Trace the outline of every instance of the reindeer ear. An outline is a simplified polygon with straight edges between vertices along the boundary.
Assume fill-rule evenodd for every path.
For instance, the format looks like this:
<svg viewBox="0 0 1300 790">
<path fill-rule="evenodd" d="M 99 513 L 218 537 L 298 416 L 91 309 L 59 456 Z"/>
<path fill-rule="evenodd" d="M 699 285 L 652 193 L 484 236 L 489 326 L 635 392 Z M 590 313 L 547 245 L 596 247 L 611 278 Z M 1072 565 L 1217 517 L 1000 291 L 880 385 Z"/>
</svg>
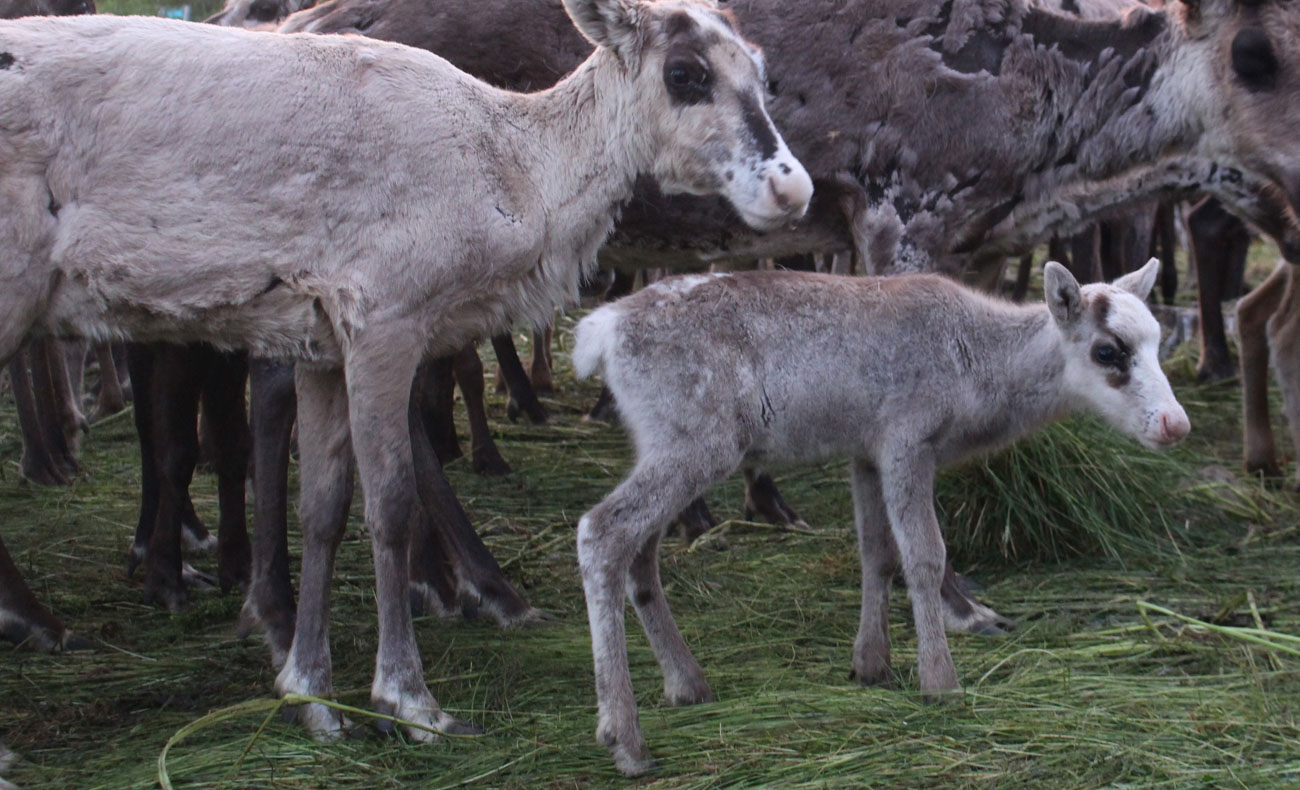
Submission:
<svg viewBox="0 0 1300 790">
<path fill-rule="evenodd" d="M 1136 296 L 1141 300 L 1145 301 L 1154 286 L 1160 267 L 1159 259 L 1153 257 L 1140 269 L 1115 280 L 1112 285 L 1118 288 L 1128 291 Z"/>
<path fill-rule="evenodd" d="M 1071 325 L 1079 319 L 1082 309 L 1082 298 L 1079 284 L 1072 274 L 1060 263 L 1050 260 L 1044 266 L 1044 285 L 1045 297 L 1051 313 L 1057 324 L 1063 327 Z"/>
<path fill-rule="evenodd" d="M 625 65 L 631 63 L 639 53 L 640 41 L 640 25 L 643 7 L 639 0 L 563 0 L 566 11 L 582 33 L 597 46 L 611 49 Z"/>
</svg>

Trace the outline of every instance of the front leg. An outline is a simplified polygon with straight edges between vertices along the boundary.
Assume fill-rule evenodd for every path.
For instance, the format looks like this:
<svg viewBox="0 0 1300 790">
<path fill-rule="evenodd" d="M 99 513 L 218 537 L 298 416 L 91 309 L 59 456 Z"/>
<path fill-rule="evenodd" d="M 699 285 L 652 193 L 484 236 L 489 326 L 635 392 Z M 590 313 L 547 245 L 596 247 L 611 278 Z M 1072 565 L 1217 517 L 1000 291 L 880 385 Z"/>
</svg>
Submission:
<svg viewBox="0 0 1300 790">
<path fill-rule="evenodd" d="M 889 600 L 891 583 L 899 567 L 899 552 L 890 528 L 889 515 L 884 501 L 879 471 L 864 459 L 854 459 L 851 482 L 861 570 L 861 601 L 860 624 L 854 647 L 851 676 L 864 685 L 891 685 L 891 651 L 889 637 Z"/>
<path fill-rule="evenodd" d="M 921 690 L 929 695 L 960 689 L 946 637 L 940 588 L 946 561 L 946 552 L 934 507 L 934 460 L 924 449 L 913 446 L 901 446 L 887 453 L 880 466 L 883 499 L 889 516 L 891 530 L 898 548 L 911 600 L 918 641 L 918 659 Z"/>
<path fill-rule="evenodd" d="M 419 508 L 408 415 L 411 387 L 420 358 L 421 328 L 400 322 L 375 326 L 353 340 L 346 364 L 347 401 L 352 440 L 365 501 L 365 517 L 371 535 L 375 568 L 379 642 L 370 703 L 378 711 L 421 726 L 405 728 L 413 741 L 432 742 L 436 732 L 474 732 L 472 725 L 463 724 L 442 711 L 426 685 L 411 618 L 408 550 L 412 525 Z M 299 632 L 304 628 L 300 605 Z"/>
</svg>

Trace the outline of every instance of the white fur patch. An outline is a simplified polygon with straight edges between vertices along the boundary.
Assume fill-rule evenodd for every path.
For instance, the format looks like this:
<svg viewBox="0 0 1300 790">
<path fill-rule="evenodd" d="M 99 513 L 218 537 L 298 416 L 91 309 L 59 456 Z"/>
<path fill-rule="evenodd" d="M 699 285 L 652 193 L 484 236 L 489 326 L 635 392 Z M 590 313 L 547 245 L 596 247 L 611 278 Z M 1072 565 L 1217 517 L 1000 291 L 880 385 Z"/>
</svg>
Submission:
<svg viewBox="0 0 1300 790">
<path fill-rule="evenodd" d="M 598 309 L 581 320 L 575 329 L 574 347 L 571 355 L 576 378 L 584 379 L 601 370 L 617 338 L 619 313 L 617 302 Z"/>
</svg>

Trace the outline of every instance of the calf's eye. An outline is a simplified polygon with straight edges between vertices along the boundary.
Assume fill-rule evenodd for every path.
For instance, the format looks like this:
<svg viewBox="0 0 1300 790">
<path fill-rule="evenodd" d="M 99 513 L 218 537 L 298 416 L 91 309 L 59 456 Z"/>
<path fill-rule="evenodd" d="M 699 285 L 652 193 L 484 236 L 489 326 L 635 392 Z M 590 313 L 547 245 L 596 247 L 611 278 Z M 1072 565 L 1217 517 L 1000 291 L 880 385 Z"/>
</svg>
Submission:
<svg viewBox="0 0 1300 790">
<path fill-rule="evenodd" d="M 1115 367 L 1119 366 L 1122 358 L 1121 352 L 1114 346 L 1109 344 L 1101 344 L 1093 348 L 1092 356 L 1095 362 L 1100 365 L 1110 367 Z"/>
</svg>

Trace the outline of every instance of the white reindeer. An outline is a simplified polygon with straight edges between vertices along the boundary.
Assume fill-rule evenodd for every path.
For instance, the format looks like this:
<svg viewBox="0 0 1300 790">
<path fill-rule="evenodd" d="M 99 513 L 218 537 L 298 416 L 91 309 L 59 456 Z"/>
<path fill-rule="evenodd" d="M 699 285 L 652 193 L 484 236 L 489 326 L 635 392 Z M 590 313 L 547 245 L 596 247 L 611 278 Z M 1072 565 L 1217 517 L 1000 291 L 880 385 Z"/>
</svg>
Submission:
<svg viewBox="0 0 1300 790">
<path fill-rule="evenodd" d="M 946 639 L 939 590 L 946 554 L 933 504 L 935 470 L 1010 441 L 1074 410 L 1092 411 L 1150 448 L 1169 446 L 1187 435 L 1190 425 L 1157 361 L 1160 328 L 1143 302 L 1155 281 L 1159 262 L 1153 258 L 1144 268 L 1113 283 L 1082 286 L 1057 262 L 1045 266 L 1047 305 L 1023 306 L 1000 301 L 935 275 L 857 278 L 788 272 L 693 275 L 669 279 L 592 313 L 578 324 L 573 359 L 578 376 L 601 372 L 636 447 L 637 460 L 628 478 L 578 522 L 578 550 L 593 641 L 599 717 L 597 739 L 612 750 L 618 769 L 631 776 L 647 770 L 651 760 L 639 727 L 626 654 L 623 594 L 629 593 L 664 676 L 665 697 L 672 705 L 711 701 L 712 692 L 670 614 L 659 579 L 657 553 L 662 530 L 686 504 L 741 466 L 777 461 L 811 461 L 833 456 L 852 458 L 852 486 L 862 569 L 862 611 L 852 662 L 854 674 L 865 685 L 889 680 L 888 594 L 900 560 L 914 608 L 921 689 L 932 694 L 959 688 Z"/>
<path fill-rule="evenodd" d="M 639 174 L 652 176 L 670 190 L 725 195 L 745 220 L 759 227 L 781 226 L 804 214 L 813 187 L 764 112 L 764 61 L 713 4 L 696 0 L 565 0 L 565 8 L 598 49 L 573 74 L 549 90 L 525 96 L 488 87 L 428 52 L 356 37 L 266 34 L 141 18 L 28 19 L 0 24 L 0 283 L 0 364 L 33 335 L 60 334 L 209 343 L 297 361 L 303 562 L 296 633 L 276 690 L 324 696 L 332 693 L 328 626 L 329 578 L 351 499 L 354 458 L 360 474 L 376 569 L 379 640 L 371 699 L 376 709 L 442 732 L 467 728 L 440 709 L 424 682 L 408 606 L 407 534 L 418 499 L 407 415 L 411 381 L 423 357 L 446 354 L 518 322 L 537 322 L 571 300 Z M 317 733 L 338 734 L 344 723 L 329 708 L 309 704 L 300 716 Z M 411 727 L 412 738 L 431 740 L 430 731 Z"/>
</svg>

